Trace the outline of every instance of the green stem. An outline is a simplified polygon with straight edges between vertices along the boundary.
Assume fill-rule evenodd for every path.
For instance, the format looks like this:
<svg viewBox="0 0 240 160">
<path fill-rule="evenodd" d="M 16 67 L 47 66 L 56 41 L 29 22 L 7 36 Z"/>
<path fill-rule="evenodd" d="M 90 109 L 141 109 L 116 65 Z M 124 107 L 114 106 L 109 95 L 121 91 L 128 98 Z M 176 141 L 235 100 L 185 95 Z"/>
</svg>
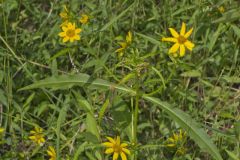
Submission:
<svg viewBox="0 0 240 160">
<path fill-rule="evenodd" d="M 133 144 L 136 145 L 137 145 L 138 141 L 137 143 L 137 130 L 138 120 L 139 104 L 139 82 L 138 75 L 136 72 L 136 92 L 135 103 L 135 107 L 133 113 L 134 111 L 133 116 Z M 137 153 L 135 152 L 134 156 L 134 160 L 138 159 L 137 158 Z"/>
</svg>

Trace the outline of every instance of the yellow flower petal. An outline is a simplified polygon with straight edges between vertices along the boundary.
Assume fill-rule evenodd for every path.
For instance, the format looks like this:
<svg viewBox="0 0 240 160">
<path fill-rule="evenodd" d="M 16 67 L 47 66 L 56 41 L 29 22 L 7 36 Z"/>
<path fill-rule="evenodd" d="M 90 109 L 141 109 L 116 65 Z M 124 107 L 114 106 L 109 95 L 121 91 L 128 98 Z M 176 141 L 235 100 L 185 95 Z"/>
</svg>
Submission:
<svg viewBox="0 0 240 160">
<path fill-rule="evenodd" d="M 72 43 L 74 41 L 74 37 L 70 37 L 70 42 Z"/>
<path fill-rule="evenodd" d="M 4 128 L 0 128 L 0 133 L 3 133 L 4 132 Z"/>
<path fill-rule="evenodd" d="M 76 34 L 81 32 L 82 30 L 79 28 L 75 30 L 75 32 Z"/>
<path fill-rule="evenodd" d="M 165 146 L 170 147 L 175 147 L 177 145 L 175 144 L 168 144 Z"/>
<path fill-rule="evenodd" d="M 65 33 L 68 29 L 66 26 L 68 25 L 64 26 L 63 25 L 62 29 Z"/>
<path fill-rule="evenodd" d="M 175 43 L 179 41 L 175 38 L 168 37 L 166 38 L 162 38 L 162 41 L 173 42 Z"/>
<path fill-rule="evenodd" d="M 29 139 L 34 140 L 37 138 L 34 136 L 29 136 Z"/>
<path fill-rule="evenodd" d="M 66 36 L 66 32 L 60 32 L 58 35 L 61 37 L 65 37 Z"/>
<path fill-rule="evenodd" d="M 170 28 L 169 29 L 171 33 L 174 38 L 178 38 L 179 36 L 179 34 L 174 30 L 176 29 Z"/>
<path fill-rule="evenodd" d="M 122 151 L 129 155 L 130 155 L 130 151 L 128 149 L 124 148 L 122 148 Z"/>
<path fill-rule="evenodd" d="M 174 53 L 178 51 L 176 50 L 178 50 L 180 45 L 178 44 L 180 43 L 176 43 L 169 49 L 169 53 Z"/>
<path fill-rule="evenodd" d="M 116 143 L 119 147 L 120 143 L 120 136 L 117 136 L 116 141 Z"/>
<path fill-rule="evenodd" d="M 127 43 L 131 43 L 132 41 L 132 33 L 129 31 L 126 37 L 126 41 Z"/>
<path fill-rule="evenodd" d="M 114 149 L 113 148 L 110 148 L 106 149 L 105 153 L 108 154 L 110 154 L 114 152 Z"/>
<path fill-rule="evenodd" d="M 115 51 L 115 52 L 119 53 L 123 52 L 124 48 L 120 48 Z"/>
<path fill-rule="evenodd" d="M 121 143 L 120 147 L 121 146 L 123 148 L 128 146 L 128 144 L 126 143 Z"/>
<path fill-rule="evenodd" d="M 80 36 L 79 35 L 75 35 L 74 39 L 76 40 L 80 40 Z"/>
<path fill-rule="evenodd" d="M 180 45 L 180 57 L 183 57 L 185 54 L 185 46 L 184 45 Z"/>
<path fill-rule="evenodd" d="M 64 43 L 68 41 L 69 39 L 69 37 L 64 37 L 63 40 Z"/>
<path fill-rule="evenodd" d="M 113 160 L 117 160 L 119 155 L 119 153 L 115 152 L 114 151 Z"/>
<path fill-rule="evenodd" d="M 120 155 L 122 160 L 127 160 L 127 158 L 124 152 L 121 152 Z"/>
<path fill-rule="evenodd" d="M 115 140 L 114 139 L 110 137 L 106 137 L 111 143 L 115 144 Z"/>
<path fill-rule="evenodd" d="M 180 33 L 180 35 L 184 36 L 185 34 L 186 29 L 186 25 L 183 21 Z"/>
<path fill-rule="evenodd" d="M 52 151 L 47 150 L 47 154 L 52 157 L 55 155 L 51 152 Z"/>
<path fill-rule="evenodd" d="M 184 36 L 186 39 L 192 34 L 193 28 L 191 28 Z"/>
<path fill-rule="evenodd" d="M 113 143 L 108 142 L 105 142 L 101 144 L 104 145 L 106 147 L 113 147 Z"/>
<path fill-rule="evenodd" d="M 184 44 L 188 49 L 192 51 L 192 50 L 194 47 L 195 46 L 194 43 L 190 42 L 191 41 L 186 41 Z M 185 134 L 185 133 L 184 132 L 184 134 Z"/>
</svg>

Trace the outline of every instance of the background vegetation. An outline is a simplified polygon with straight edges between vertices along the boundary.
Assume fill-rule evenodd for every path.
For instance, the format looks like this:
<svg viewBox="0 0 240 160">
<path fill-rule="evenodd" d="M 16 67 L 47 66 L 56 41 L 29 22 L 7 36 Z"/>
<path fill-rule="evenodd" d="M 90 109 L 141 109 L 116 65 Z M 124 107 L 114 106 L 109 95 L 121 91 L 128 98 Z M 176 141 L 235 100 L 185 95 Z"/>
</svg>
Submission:
<svg viewBox="0 0 240 160">
<path fill-rule="evenodd" d="M 106 141 L 106 136 L 114 137 L 120 135 L 122 141 L 128 142 L 131 153 L 130 159 L 140 159 L 153 160 L 164 159 L 213 160 L 211 159 L 240 160 L 240 85 L 240 55 L 240 4 L 238 0 L 124 0 L 120 1 L 106 0 L 14 0 L 0 0 L 0 125 L 5 131 L 1 133 L 0 154 L 1 159 L 48 159 L 46 151 L 49 145 L 54 146 L 58 159 L 86 159 L 95 160 L 112 159 L 110 155 L 105 155 L 101 143 Z M 162 37 L 171 36 L 167 28 L 171 27 L 180 30 L 182 22 L 187 23 L 187 29 L 194 28 L 190 40 L 196 44 L 192 52 L 187 52 L 184 58 L 175 58 L 167 55 L 170 44 L 161 41 Z M 58 34 L 61 30 L 62 19 L 59 15 L 65 4 L 77 22 L 81 14 L 87 14 L 91 19 L 84 25 L 77 24 L 82 29 L 81 40 L 73 43 L 63 43 Z M 41 146 L 34 144 L 29 138 L 30 132 L 36 126 L 42 127 L 46 142 Z M 121 57 L 115 52 L 119 47 L 118 42 L 124 40 L 129 30 L 133 33 L 133 41 Z M 169 137 L 179 133 L 181 129 L 186 132 L 186 139 L 182 140 L 174 147 L 167 147 Z M 136 138 L 132 132 L 134 121 L 134 116 L 138 120 L 136 129 L 137 133 Z M 179 154 L 179 148 L 184 147 L 184 152 Z M 137 118 L 136 115 L 136 105 L 138 105 Z"/>
</svg>

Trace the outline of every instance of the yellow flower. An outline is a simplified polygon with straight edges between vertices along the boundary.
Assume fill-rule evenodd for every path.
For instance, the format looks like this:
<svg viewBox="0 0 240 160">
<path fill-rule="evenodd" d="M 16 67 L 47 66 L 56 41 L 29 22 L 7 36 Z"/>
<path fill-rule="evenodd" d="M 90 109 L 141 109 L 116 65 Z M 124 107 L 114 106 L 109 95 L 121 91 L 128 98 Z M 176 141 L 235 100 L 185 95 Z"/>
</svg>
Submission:
<svg viewBox="0 0 240 160">
<path fill-rule="evenodd" d="M 31 140 L 39 145 L 42 145 L 45 141 L 43 133 L 43 129 L 39 127 L 35 127 L 33 131 L 32 129 L 30 132 L 31 136 L 29 136 L 29 140 L 30 138 Z"/>
<path fill-rule="evenodd" d="M 163 38 L 162 37 L 162 41 L 166 41 L 175 43 L 169 50 L 169 54 L 173 54 L 174 57 L 176 57 L 179 55 L 175 52 L 177 52 L 179 48 L 180 50 L 180 54 L 179 52 L 180 57 L 183 57 L 185 54 L 185 47 L 189 50 L 190 50 L 191 52 L 195 45 L 187 39 L 192 34 L 193 28 L 191 28 L 187 33 L 186 30 L 186 25 L 183 21 L 182 25 L 181 30 L 179 35 L 173 28 L 169 28 L 170 31 L 173 37 Z"/>
<path fill-rule="evenodd" d="M 122 42 L 118 42 L 118 44 L 120 45 L 120 49 L 119 47 L 115 52 L 119 54 L 120 58 L 121 57 L 128 46 L 129 45 L 132 43 L 132 32 L 131 34 L 130 30 L 126 36 L 126 41 Z"/>
<path fill-rule="evenodd" d="M 65 26 L 69 23 L 70 15 L 70 14 L 66 6 L 67 5 L 63 5 L 64 10 L 59 14 L 63 21 L 63 23 L 59 26 L 63 27 L 61 26 Z"/>
<path fill-rule="evenodd" d="M 88 23 L 89 19 L 89 16 L 85 14 L 82 14 L 80 20 L 79 21 L 83 24 L 84 24 Z"/>
<path fill-rule="evenodd" d="M 0 134 L 4 132 L 6 130 L 4 128 L 0 127 Z"/>
<path fill-rule="evenodd" d="M 51 146 L 49 146 L 47 152 L 47 153 L 49 156 L 50 157 L 49 160 L 56 160 L 56 154 L 55 149 Z"/>
<path fill-rule="evenodd" d="M 127 160 L 127 158 L 126 154 L 130 155 L 130 151 L 126 148 L 128 145 L 127 143 L 121 143 L 120 141 L 120 137 L 118 136 L 114 139 L 110 137 L 105 137 L 110 141 L 108 142 L 101 143 L 106 147 L 108 148 L 105 151 L 106 154 L 112 154 L 113 152 L 113 160 L 117 160 L 120 154 L 122 160 Z"/>
<path fill-rule="evenodd" d="M 186 132 L 181 130 L 180 130 L 178 134 L 175 134 L 175 132 L 171 138 L 170 136 L 167 140 L 167 144 L 165 145 L 168 147 L 176 148 L 177 149 L 176 153 L 180 155 L 184 155 L 182 154 L 186 153 L 187 149 L 184 146 L 187 136 L 186 138 Z"/>
<path fill-rule="evenodd" d="M 63 33 L 62 31 L 61 33 L 60 31 L 59 36 L 63 38 L 63 41 L 64 43 L 68 41 L 72 42 L 76 40 L 80 40 L 80 36 L 79 34 L 82 30 L 80 28 L 76 28 L 75 23 L 71 23 L 69 22 L 66 26 L 62 26 Z"/>
<path fill-rule="evenodd" d="M 67 5 L 63 5 L 64 11 L 63 11 L 59 14 L 61 18 L 65 20 L 69 18 L 69 12 L 66 6 Z"/>
<path fill-rule="evenodd" d="M 225 12 L 225 8 L 222 6 L 221 5 L 218 9 L 218 10 L 220 13 L 224 13 Z"/>
</svg>

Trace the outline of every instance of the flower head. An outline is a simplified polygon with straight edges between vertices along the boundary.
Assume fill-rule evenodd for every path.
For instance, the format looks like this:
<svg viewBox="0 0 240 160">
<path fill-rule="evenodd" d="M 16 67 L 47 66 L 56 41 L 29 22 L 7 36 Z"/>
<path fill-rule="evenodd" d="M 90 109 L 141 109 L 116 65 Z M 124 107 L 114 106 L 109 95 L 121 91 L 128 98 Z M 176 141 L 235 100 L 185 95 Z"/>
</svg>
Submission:
<svg viewBox="0 0 240 160">
<path fill-rule="evenodd" d="M 190 50 L 191 52 L 195 45 L 187 39 L 192 34 L 193 28 L 191 28 L 187 33 L 186 30 L 186 25 L 183 21 L 182 25 L 181 30 L 179 35 L 173 28 L 169 28 L 170 31 L 173 37 L 163 38 L 162 37 L 162 41 L 166 41 L 175 43 L 169 50 L 169 54 L 173 54 L 174 57 L 176 57 L 179 55 L 176 53 L 180 48 L 179 56 L 182 57 L 185 55 L 185 47 L 189 50 Z"/>
<path fill-rule="evenodd" d="M 56 154 L 55 149 L 51 146 L 49 146 L 47 152 L 47 153 L 49 156 L 49 160 L 56 160 Z"/>
<path fill-rule="evenodd" d="M 126 154 L 130 155 L 130 151 L 126 148 L 128 145 L 127 143 L 121 143 L 120 141 L 120 137 L 118 136 L 114 139 L 110 137 L 105 137 L 110 141 L 108 142 L 101 143 L 106 147 L 108 148 L 105 151 L 106 154 L 113 154 L 113 160 L 117 160 L 120 154 L 122 160 L 127 160 L 127 158 Z"/>
<path fill-rule="evenodd" d="M 76 40 L 80 40 L 80 36 L 79 34 L 82 30 L 80 28 L 76 28 L 75 23 L 71 23 L 69 22 L 66 26 L 62 26 L 63 33 L 62 31 L 61 33 L 60 31 L 59 36 L 63 38 L 63 41 L 64 43 L 68 41 L 72 42 Z"/>
<path fill-rule="evenodd" d="M 225 8 L 222 6 L 221 5 L 218 9 L 218 10 L 220 13 L 224 13 L 225 12 Z"/>
<path fill-rule="evenodd" d="M 69 12 L 66 6 L 67 5 L 63 5 L 64 10 L 59 14 L 61 18 L 65 20 L 69 18 Z"/>
<path fill-rule="evenodd" d="M 187 137 L 186 136 L 186 132 L 181 130 L 180 129 L 179 133 L 175 134 L 175 132 L 171 138 L 170 136 L 167 140 L 167 142 L 166 146 L 169 147 L 175 148 L 177 149 L 176 153 L 180 155 L 182 155 L 187 152 L 185 151 L 187 150 L 184 146 Z"/>
<path fill-rule="evenodd" d="M 79 21 L 83 24 L 84 24 L 88 23 L 89 19 L 89 16 L 85 14 L 82 14 L 80 20 Z"/>
<path fill-rule="evenodd" d="M 39 145 L 42 145 L 45 141 L 43 131 L 43 129 L 39 127 L 35 127 L 34 130 L 31 130 L 30 133 L 31 136 L 29 136 L 29 140 L 30 138 L 31 140 Z"/>
</svg>

